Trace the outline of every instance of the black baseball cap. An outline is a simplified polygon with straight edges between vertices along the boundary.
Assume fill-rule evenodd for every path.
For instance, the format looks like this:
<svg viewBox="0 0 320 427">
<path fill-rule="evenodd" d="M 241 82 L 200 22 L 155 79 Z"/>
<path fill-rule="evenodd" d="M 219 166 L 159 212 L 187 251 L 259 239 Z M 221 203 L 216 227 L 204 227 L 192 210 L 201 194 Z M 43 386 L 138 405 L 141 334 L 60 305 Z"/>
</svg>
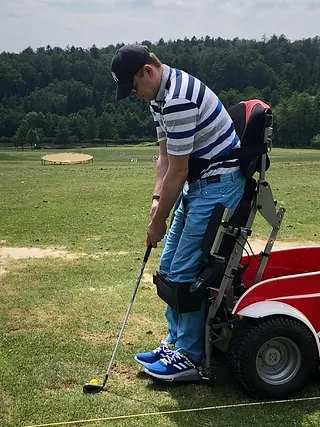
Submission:
<svg viewBox="0 0 320 427">
<path fill-rule="evenodd" d="M 117 82 L 116 99 L 123 99 L 129 96 L 132 90 L 134 77 L 137 72 L 145 65 L 151 63 L 150 53 L 147 47 L 135 44 L 131 45 L 126 45 L 117 50 L 111 62 L 111 70 L 113 78 Z"/>
</svg>

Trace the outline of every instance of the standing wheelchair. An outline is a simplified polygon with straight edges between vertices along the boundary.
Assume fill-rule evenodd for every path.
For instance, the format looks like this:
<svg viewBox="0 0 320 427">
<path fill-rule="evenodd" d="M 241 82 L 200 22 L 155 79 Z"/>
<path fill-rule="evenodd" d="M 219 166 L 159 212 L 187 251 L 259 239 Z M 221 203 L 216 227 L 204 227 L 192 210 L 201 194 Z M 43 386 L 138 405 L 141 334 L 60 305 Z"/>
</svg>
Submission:
<svg viewBox="0 0 320 427">
<path fill-rule="evenodd" d="M 229 368 L 236 381 L 248 395 L 258 398 L 287 398 L 301 391 L 319 368 L 320 340 L 320 272 L 319 268 L 320 246 L 297 247 L 275 250 L 273 246 L 285 214 L 285 209 L 276 205 L 269 182 L 265 178 L 270 165 L 269 152 L 272 146 L 273 116 L 271 108 L 260 100 L 241 101 L 229 110 L 241 142 L 241 148 L 232 150 L 231 158 L 238 158 L 242 172 L 246 179 L 244 192 L 241 201 L 234 212 L 221 204 L 216 205 L 211 215 L 201 247 L 202 253 L 200 260 L 201 272 L 197 280 L 189 286 L 182 286 L 175 289 L 157 272 L 153 277 L 159 297 L 180 313 L 198 310 L 204 299 L 207 303 L 207 313 L 205 329 L 205 358 L 197 379 L 203 381 L 211 381 L 215 379 L 214 356 L 216 351 L 226 353 Z M 261 253 L 254 253 L 250 244 L 253 224 L 258 211 L 269 225 L 272 230 Z"/>
</svg>

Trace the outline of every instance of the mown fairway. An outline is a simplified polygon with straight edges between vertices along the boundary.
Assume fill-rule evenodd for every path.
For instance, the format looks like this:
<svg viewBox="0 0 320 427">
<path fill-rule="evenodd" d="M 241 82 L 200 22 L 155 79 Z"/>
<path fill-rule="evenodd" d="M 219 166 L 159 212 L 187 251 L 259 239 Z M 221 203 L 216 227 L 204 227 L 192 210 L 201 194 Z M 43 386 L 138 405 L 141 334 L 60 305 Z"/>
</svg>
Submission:
<svg viewBox="0 0 320 427">
<path fill-rule="evenodd" d="M 155 384 L 144 374 L 134 360 L 135 352 L 154 348 L 165 334 L 164 305 L 157 297 L 152 281 L 152 274 L 157 268 L 161 247 L 153 250 L 116 358 L 116 365 L 108 382 L 108 392 L 90 396 L 82 394 L 82 384 L 92 377 L 102 378 L 112 352 L 141 264 L 145 248 L 145 236 L 154 181 L 155 164 L 151 159 L 157 152 L 156 147 L 117 148 L 75 150 L 94 154 L 94 163 L 81 165 L 41 166 L 40 155 L 49 153 L 34 151 L 0 151 L 0 246 L 8 248 L 18 247 L 66 250 L 55 257 L 25 258 L 31 252 L 25 251 L 22 257 L 0 259 L 0 427 L 12 427 L 105 417 L 251 402 L 237 387 L 224 367 L 217 368 L 217 382 L 211 386 L 195 384 L 179 386 Z M 287 211 L 278 240 L 320 243 L 320 151 L 286 150 L 274 149 L 271 154 L 271 167 L 267 175 L 279 205 L 285 206 Z M 319 400 L 305 402 L 223 409 L 100 422 L 78 423 L 77 426 L 182 427 L 190 426 L 241 427 L 320 426 Z M 264 238 L 270 231 L 263 219 L 257 218 L 253 238 Z M 320 386 L 316 379 L 302 396 L 320 396 Z M 138 163 L 129 161 L 137 157 Z"/>
</svg>

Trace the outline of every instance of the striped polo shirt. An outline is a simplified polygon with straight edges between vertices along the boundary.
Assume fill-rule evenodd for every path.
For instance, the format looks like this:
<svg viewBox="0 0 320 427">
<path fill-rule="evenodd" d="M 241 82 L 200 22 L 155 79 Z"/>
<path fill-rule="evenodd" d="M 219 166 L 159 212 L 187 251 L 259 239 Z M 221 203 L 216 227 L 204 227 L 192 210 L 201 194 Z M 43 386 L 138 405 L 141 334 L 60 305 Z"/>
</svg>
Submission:
<svg viewBox="0 0 320 427">
<path fill-rule="evenodd" d="M 227 155 L 232 149 L 240 147 L 240 143 L 230 116 L 215 93 L 198 79 L 181 70 L 164 65 L 161 83 L 156 99 L 150 102 L 150 109 L 154 119 L 159 143 L 166 141 L 168 155 L 183 155 L 190 154 L 191 160 L 207 160 L 198 163 L 202 164 L 198 174 L 201 179 L 214 175 L 229 173 L 239 170 L 239 163 L 238 159 L 219 162 L 219 157 Z"/>
</svg>

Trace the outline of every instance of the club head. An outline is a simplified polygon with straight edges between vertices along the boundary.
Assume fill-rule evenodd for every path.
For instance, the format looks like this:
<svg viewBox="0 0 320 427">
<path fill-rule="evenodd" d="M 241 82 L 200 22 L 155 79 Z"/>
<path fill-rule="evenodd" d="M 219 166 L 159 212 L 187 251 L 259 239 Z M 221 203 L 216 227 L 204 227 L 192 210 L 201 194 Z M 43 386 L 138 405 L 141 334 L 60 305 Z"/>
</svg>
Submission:
<svg viewBox="0 0 320 427">
<path fill-rule="evenodd" d="M 87 383 L 83 386 L 83 393 L 98 393 L 102 391 L 104 387 L 103 386 L 103 385 Z"/>
</svg>

